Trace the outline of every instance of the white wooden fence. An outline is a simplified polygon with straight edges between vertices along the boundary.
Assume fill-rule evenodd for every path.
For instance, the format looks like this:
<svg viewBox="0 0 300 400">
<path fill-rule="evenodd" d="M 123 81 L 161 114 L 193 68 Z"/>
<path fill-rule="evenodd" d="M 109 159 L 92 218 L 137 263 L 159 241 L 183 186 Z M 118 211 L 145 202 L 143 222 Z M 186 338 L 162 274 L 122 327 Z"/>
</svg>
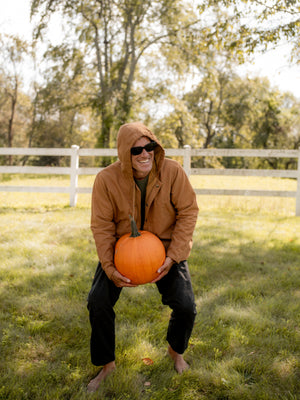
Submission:
<svg viewBox="0 0 300 400">
<path fill-rule="evenodd" d="M 227 189 L 195 189 L 196 194 L 205 195 L 265 196 L 284 197 L 291 197 L 296 199 L 296 208 L 295 212 L 296 216 L 300 216 L 300 150 L 259 150 L 237 149 L 193 149 L 189 146 L 186 146 L 182 149 L 166 149 L 166 156 L 179 156 L 183 157 L 183 166 L 188 176 L 193 175 L 215 175 L 279 177 L 284 178 L 293 178 L 297 179 L 297 187 L 296 191 L 253 190 Z M 96 175 L 102 168 L 79 168 L 79 158 L 87 156 L 117 156 L 117 149 L 81 149 L 74 144 L 70 149 L 54 148 L 0 148 L 0 155 L 53 156 L 68 156 L 71 158 L 70 167 L 0 166 L 0 173 L 43 174 L 64 174 L 70 176 L 70 185 L 67 187 L 13 186 L 7 185 L 0 185 L 0 191 L 13 192 L 38 192 L 69 193 L 70 197 L 70 206 L 76 206 L 78 193 L 91 193 L 92 187 L 83 188 L 78 186 L 78 175 Z M 250 157 L 297 158 L 298 162 L 298 166 L 297 170 L 277 170 L 245 169 L 223 169 L 191 168 L 191 157 L 202 157 L 212 156 L 221 157 Z"/>
</svg>

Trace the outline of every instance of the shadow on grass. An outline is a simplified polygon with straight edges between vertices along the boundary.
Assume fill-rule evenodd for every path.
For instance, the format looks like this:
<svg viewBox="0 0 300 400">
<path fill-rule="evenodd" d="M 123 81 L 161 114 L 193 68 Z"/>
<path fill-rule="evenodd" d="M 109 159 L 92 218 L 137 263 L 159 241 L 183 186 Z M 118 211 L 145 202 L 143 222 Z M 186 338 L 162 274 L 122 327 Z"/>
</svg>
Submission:
<svg viewBox="0 0 300 400">
<path fill-rule="evenodd" d="M 221 398 L 237 398 L 296 399 L 299 391 L 299 349 L 300 251 L 299 239 L 291 238 L 279 239 L 269 233 L 263 237 L 256 237 L 251 230 L 234 227 L 230 231 L 227 225 L 223 227 L 219 224 L 209 226 L 210 235 L 202 234 L 202 240 L 196 241 L 190 261 L 191 272 L 194 284 L 198 313 L 190 348 L 193 359 L 199 359 L 214 372 L 211 380 L 215 381 L 214 393 L 206 398 L 218 398 L 219 390 Z"/>
</svg>

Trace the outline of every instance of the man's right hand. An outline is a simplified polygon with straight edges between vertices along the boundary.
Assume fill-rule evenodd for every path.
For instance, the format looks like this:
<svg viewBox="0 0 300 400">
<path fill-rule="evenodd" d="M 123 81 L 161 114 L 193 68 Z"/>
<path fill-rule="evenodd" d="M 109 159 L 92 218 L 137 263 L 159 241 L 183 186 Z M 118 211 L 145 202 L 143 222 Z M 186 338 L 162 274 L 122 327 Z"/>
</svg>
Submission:
<svg viewBox="0 0 300 400">
<path fill-rule="evenodd" d="M 117 287 L 134 287 L 138 286 L 130 283 L 131 282 L 130 279 L 127 278 L 122 275 L 116 270 L 115 270 L 110 278 Z"/>
</svg>

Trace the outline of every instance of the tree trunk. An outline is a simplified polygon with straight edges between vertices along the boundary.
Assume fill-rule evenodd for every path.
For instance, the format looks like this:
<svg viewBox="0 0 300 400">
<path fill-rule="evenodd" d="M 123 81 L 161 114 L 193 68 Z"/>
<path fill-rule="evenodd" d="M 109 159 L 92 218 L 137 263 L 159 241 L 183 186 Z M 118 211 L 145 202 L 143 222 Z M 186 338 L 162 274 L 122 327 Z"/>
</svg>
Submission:
<svg viewBox="0 0 300 400">
<path fill-rule="evenodd" d="M 10 147 L 11 148 L 13 144 L 13 127 L 15 112 L 17 102 L 18 84 L 17 80 L 16 79 L 14 90 L 12 94 L 11 95 L 11 113 L 8 126 L 8 147 Z M 11 165 L 12 165 L 12 155 L 9 155 L 8 158 L 8 164 Z"/>
</svg>

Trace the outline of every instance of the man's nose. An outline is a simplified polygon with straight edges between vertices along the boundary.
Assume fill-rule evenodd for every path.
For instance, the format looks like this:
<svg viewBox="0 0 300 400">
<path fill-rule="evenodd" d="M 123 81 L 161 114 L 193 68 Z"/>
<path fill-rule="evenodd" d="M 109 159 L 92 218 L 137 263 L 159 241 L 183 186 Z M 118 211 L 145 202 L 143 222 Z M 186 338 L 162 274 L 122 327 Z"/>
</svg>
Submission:
<svg viewBox="0 0 300 400">
<path fill-rule="evenodd" d="M 148 153 L 144 148 L 141 154 L 143 156 L 147 156 L 148 154 Z"/>
</svg>

